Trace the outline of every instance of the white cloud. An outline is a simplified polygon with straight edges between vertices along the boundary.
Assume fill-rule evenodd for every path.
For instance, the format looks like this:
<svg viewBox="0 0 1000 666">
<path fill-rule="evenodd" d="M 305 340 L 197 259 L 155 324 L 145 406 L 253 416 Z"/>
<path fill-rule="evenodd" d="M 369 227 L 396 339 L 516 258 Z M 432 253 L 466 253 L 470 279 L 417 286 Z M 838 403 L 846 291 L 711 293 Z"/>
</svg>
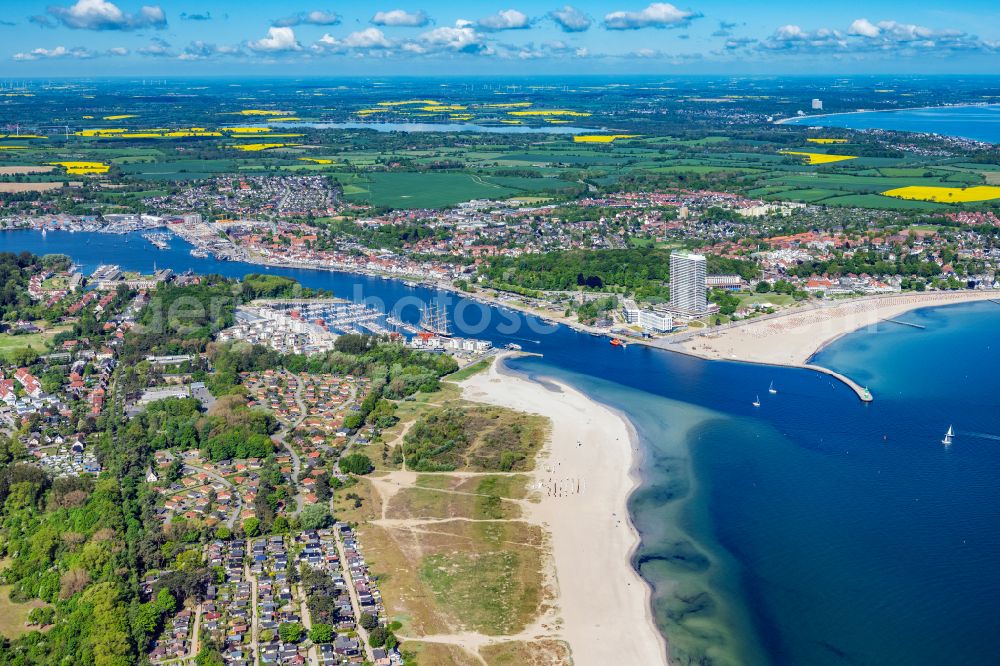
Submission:
<svg viewBox="0 0 1000 666">
<path fill-rule="evenodd" d="M 74 29 L 103 30 L 132 30 L 146 28 L 166 28 L 167 22 L 163 9 L 158 6 L 144 6 L 135 14 L 127 14 L 107 0 L 79 0 L 70 7 L 49 6 L 48 12 L 61 22 L 64 26 Z"/>
<path fill-rule="evenodd" d="M 476 30 L 471 22 L 464 20 L 458 20 L 454 27 L 438 27 L 421 34 L 418 42 L 404 45 L 404 50 L 411 53 L 425 53 L 433 51 L 449 51 L 489 55 L 493 53 L 492 48 L 487 44 L 484 36 Z"/>
<path fill-rule="evenodd" d="M 484 30 L 493 31 L 497 31 L 523 29 L 530 27 L 531 22 L 527 15 L 515 9 L 500 10 L 496 14 L 480 19 L 477 23 L 478 27 Z"/>
<path fill-rule="evenodd" d="M 356 49 L 368 49 L 379 48 L 384 49 L 391 48 L 392 44 L 386 37 L 382 31 L 376 28 L 369 28 L 352 33 L 343 39 L 343 43 L 346 47 Z"/>
<path fill-rule="evenodd" d="M 852 35 L 860 36 L 870 38 L 875 38 L 881 33 L 880 29 L 865 18 L 861 18 L 853 21 L 849 28 L 848 33 Z"/>
<path fill-rule="evenodd" d="M 94 57 L 94 53 L 82 47 L 67 48 L 63 46 L 58 46 L 52 49 L 36 48 L 29 52 L 24 52 L 16 53 L 11 57 L 17 61 L 29 61 L 41 59 L 72 58 L 82 59 Z"/>
<path fill-rule="evenodd" d="M 276 27 L 292 27 L 305 24 L 325 26 L 336 25 L 340 23 L 341 18 L 337 13 L 320 10 L 312 10 L 314 11 L 304 12 L 272 21 L 272 25 Z"/>
<path fill-rule="evenodd" d="M 631 30 L 645 28 L 670 28 L 687 26 L 694 18 L 698 18 L 702 15 L 693 11 L 681 10 L 671 3 L 653 3 L 641 11 L 617 11 L 609 13 L 604 17 L 605 27 L 610 30 Z"/>
<path fill-rule="evenodd" d="M 268 30 L 268 36 L 258 40 L 252 41 L 247 44 L 248 48 L 256 52 L 269 53 L 275 53 L 295 51 L 301 50 L 301 46 L 296 39 L 294 31 L 291 27 L 270 27 Z"/>
<path fill-rule="evenodd" d="M 181 60 L 205 60 L 216 56 L 235 55 L 242 55 L 243 53 L 239 46 L 219 45 L 205 42 L 200 40 L 196 40 L 189 43 L 178 57 Z"/>
<path fill-rule="evenodd" d="M 860 18 L 853 21 L 847 29 L 846 34 L 836 29 L 822 28 L 813 31 L 805 30 L 796 25 L 781 26 L 768 38 L 759 42 L 756 47 L 762 51 L 777 52 L 785 51 L 798 53 L 819 52 L 868 53 L 890 52 L 895 56 L 912 56 L 917 54 L 946 55 L 950 53 L 975 51 L 990 53 L 998 51 L 997 44 L 957 30 L 939 29 L 893 21 L 882 21 L 874 23 L 865 18 Z M 726 45 L 729 50 L 742 48 L 750 43 Z"/>
<path fill-rule="evenodd" d="M 590 28 L 592 24 L 592 19 L 587 14 L 572 6 L 567 5 L 559 9 L 549 12 L 549 17 L 565 32 L 584 32 Z"/>
<path fill-rule="evenodd" d="M 380 11 L 375 14 L 371 20 L 371 23 L 381 26 L 404 27 L 425 27 L 429 22 L 429 18 L 425 12 L 419 10 L 415 12 L 410 12 L 400 9 L 386 11 Z"/>
<path fill-rule="evenodd" d="M 153 38 L 147 46 L 139 48 L 137 52 L 143 55 L 157 57 L 164 57 L 173 55 L 170 51 L 170 44 L 163 39 Z"/>
<path fill-rule="evenodd" d="M 129 54 L 129 49 L 122 47 L 113 47 L 107 50 L 107 54 L 113 56 L 125 56 Z"/>
</svg>

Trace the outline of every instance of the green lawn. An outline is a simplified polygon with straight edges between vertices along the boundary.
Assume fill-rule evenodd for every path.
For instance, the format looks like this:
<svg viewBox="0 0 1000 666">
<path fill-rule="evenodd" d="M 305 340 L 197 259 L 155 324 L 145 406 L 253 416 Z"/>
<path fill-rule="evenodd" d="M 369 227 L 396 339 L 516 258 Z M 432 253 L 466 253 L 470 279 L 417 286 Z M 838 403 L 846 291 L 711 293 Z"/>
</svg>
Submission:
<svg viewBox="0 0 1000 666">
<path fill-rule="evenodd" d="M 0 358 L 9 359 L 11 354 L 16 350 L 29 348 L 40 354 L 45 353 L 48 347 L 48 343 L 54 336 L 69 327 L 56 327 L 40 333 L 20 335 L 0 334 Z"/>
</svg>

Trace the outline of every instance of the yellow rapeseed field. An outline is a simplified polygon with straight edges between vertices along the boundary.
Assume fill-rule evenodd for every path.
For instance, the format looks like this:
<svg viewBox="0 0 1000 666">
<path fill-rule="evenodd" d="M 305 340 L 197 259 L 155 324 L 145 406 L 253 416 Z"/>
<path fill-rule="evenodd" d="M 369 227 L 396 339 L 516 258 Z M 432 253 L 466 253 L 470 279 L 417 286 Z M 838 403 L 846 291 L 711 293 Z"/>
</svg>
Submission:
<svg viewBox="0 0 1000 666">
<path fill-rule="evenodd" d="M 572 140 L 577 143 L 611 143 L 618 139 L 634 138 L 640 135 L 628 134 L 616 134 L 612 135 L 575 135 Z"/>
<path fill-rule="evenodd" d="M 462 111 L 467 110 L 466 106 L 454 104 L 449 105 L 428 105 L 419 107 L 421 111 L 434 112 L 439 112 Z"/>
<path fill-rule="evenodd" d="M 90 175 L 107 173 L 110 169 L 109 165 L 100 162 L 80 161 L 68 161 L 64 162 L 53 162 L 48 164 L 54 166 L 60 166 L 66 169 L 67 174 L 74 175 Z"/>
<path fill-rule="evenodd" d="M 266 133 L 272 130 L 268 127 L 230 127 L 225 130 L 237 134 L 243 134 Z"/>
<path fill-rule="evenodd" d="M 12 134 L 4 135 L 0 134 L 0 139 L 14 139 L 19 140 L 26 139 L 24 140 L 41 139 L 47 139 L 48 137 L 43 135 L 23 134 Z"/>
<path fill-rule="evenodd" d="M 109 115 L 102 118 L 105 120 L 120 120 L 134 118 L 138 116 L 135 114 L 120 114 L 116 115 Z"/>
<path fill-rule="evenodd" d="M 513 102 L 509 103 L 497 103 L 487 104 L 483 105 L 483 108 L 492 108 L 496 109 L 511 108 L 524 108 L 532 106 L 534 104 L 531 102 Z"/>
<path fill-rule="evenodd" d="M 808 165 L 817 165 L 828 164 L 857 158 L 856 156 L 836 155 L 821 153 L 816 153 L 797 151 L 779 151 L 781 154 L 799 156 L 805 158 Z"/>
<path fill-rule="evenodd" d="M 246 109 L 236 112 L 231 112 L 230 115 L 257 116 L 288 116 L 293 115 L 291 111 L 270 110 L 252 109 Z"/>
<path fill-rule="evenodd" d="M 977 186 L 966 188 L 955 188 L 932 186 L 909 186 L 885 191 L 882 195 L 904 199 L 919 200 L 946 203 L 953 203 L 976 202 L 1000 199 L 1000 187 L 992 186 Z"/>
<path fill-rule="evenodd" d="M 378 106 L 385 107 L 389 107 L 413 105 L 432 106 L 441 104 L 439 101 L 433 100 L 403 100 L 401 101 L 388 101 L 378 102 Z"/>
<path fill-rule="evenodd" d="M 847 139 L 839 138 L 807 138 L 807 142 L 824 145 L 829 144 L 839 144 L 846 143 L 849 141 Z"/>
<path fill-rule="evenodd" d="M 231 145 L 227 147 L 248 152 L 254 152 L 286 147 L 291 147 L 300 144 L 272 143 L 254 143 L 250 144 Z"/>
<path fill-rule="evenodd" d="M 88 138 L 119 138 L 142 139 L 179 138 L 204 137 L 222 137 L 222 133 L 218 131 L 210 131 L 205 128 L 168 129 L 162 128 L 154 128 L 134 131 L 130 131 L 122 128 L 96 128 L 82 130 L 75 133 L 76 136 Z"/>
<path fill-rule="evenodd" d="M 592 115 L 591 113 L 568 110 L 555 109 L 557 110 L 535 110 L 513 111 L 509 111 L 507 115 L 520 116 L 563 116 L 586 117 Z"/>
<path fill-rule="evenodd" d="M 23 150 L 28 148 L 28 146 L 6 145 L 0 145 L 0 150 Z"/>
<path fill-rule="evenodd" d="M 324 158 L 320 158 L 300 157 L 299 160 L 304 161 L 310 162 L 318 164 L 329 164 L 333 163 L 333 159 Z"/>
</svg>

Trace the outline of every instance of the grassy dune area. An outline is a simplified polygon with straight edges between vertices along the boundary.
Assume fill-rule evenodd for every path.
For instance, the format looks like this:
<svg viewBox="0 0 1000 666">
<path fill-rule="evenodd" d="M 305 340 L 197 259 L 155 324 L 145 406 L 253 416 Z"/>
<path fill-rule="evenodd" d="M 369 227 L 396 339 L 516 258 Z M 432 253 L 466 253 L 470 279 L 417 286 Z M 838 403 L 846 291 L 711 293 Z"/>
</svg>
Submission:
<svg viewBox="0 0 1000 666">
<path fill-rule="evenodd" d="M 571 664 L 568 646 L 554 635 L 528 639 L 521 635 L 551 614 L 555 591 L 547 532 L 531 520 L 531 508 L 537 499 L 528 473 L 500 470 L 503 453 L 516 453 L 518 469 L 529 470 L 548 433 L 548 422 L 542 418 L 461 400 L 457 385 L 445 381 L 441 391 L 398 404 L 399 423 L 382 434 L 390 451 L 409 447 L 420 466 L 452 468 L 442 471 L 420 472 L 411 470 L 409 453 L 405 462 L 380 464 L 375 474 L 336 494 L 335 507 L 339 517 L 357 522 L 371 568 L 384 581 L 383 594 L 389 618 L 402 623 L 399 632 L 422 663 L 462 666 L 469 664 Z M 473 640 L 450 638 L 456 634 L 478 636 Z M 345 496 L 361 499 L 361 508 Z M 466 375 L 481 369 L 473 366 Z"/>
</svg>

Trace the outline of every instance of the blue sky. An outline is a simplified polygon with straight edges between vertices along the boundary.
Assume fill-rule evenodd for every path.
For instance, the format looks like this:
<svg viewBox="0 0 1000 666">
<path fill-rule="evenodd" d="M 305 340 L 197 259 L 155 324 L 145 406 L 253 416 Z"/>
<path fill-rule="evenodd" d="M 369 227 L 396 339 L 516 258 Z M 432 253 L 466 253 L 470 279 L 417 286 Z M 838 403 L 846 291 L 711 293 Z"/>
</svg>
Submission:
<svg viewBox="0 0 1000 666">
<path fill-rule="evenodd" d="M 1000 3 L 983 0 L 954 0 L 943 5 L 919 0 L 845 0 L 827 3 L 802 1 L 679 0 L 676 4 L 638 0 L 528 2 L 467 0 L 463 3 L 415 0 L 411 2 L 319 2 L 288 0 L 2 0 L 0 14 L 0 77 L 130 75 L 385 75 L 621 73 L 845 74 L 856 73 L 1000 73 Z"/>
</svg>

